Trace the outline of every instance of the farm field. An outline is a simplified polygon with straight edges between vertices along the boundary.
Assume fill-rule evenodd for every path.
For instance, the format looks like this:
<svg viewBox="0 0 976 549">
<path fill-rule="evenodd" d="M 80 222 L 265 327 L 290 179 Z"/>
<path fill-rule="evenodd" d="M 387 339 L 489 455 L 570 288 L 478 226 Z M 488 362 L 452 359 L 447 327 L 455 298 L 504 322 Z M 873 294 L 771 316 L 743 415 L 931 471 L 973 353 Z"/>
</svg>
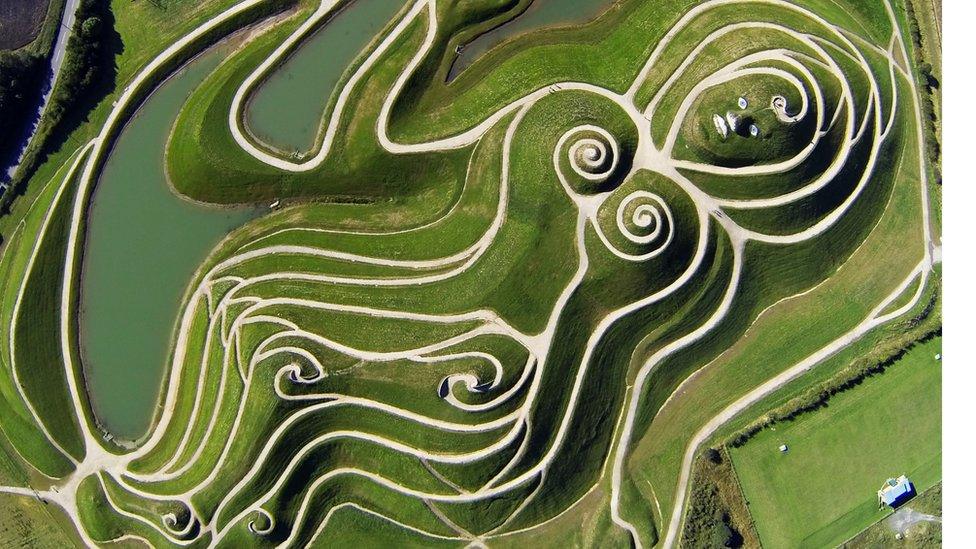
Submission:
<svg viewBox="0 0 976 549">
<path fill-rule="evenodd" d="M 731 450 L 732 459 L 763 544 L 769 546 L 818 547 L 837 545 L 885 516 L 889 511 L 879 510 L 876 492 L 885 479 L 906 474 L 920 494 L 941 480 L 941 363 L 933 358 L 941 349 L 941 336 L 915 347 L 882 374 L 867 379 L 862 384 L 832 398 L 826 407 L 760 433 L 740 448 Z M 789 446 L 785 455 L 777 449 L 782 443 Z"/>
<path fill-rule="evenodd" d="M 3 0 L 0 4 L 0 50 L 15 49 L 25 46 L 35 39 L 40 32 L 45 20 L 45 16 L 49 8 L 49 4 L 53 4 L 56 9 L 61 3 L 48 0 Z"/>
<path fill-rule="evenodd" d="M 12 518 L 0 524 L 0 544 L 185 547 L 401 546 L 410 547 L 678 547 L 685 523 L 721 535 L 728 517 L 689 515 L 708 491 L 692 489 L 692 467 L 712 448 L 819 383 L 941 327 L 941 181 L 913 11 L 901 0 L 599 0 L 208 0 L 110 1 L 110 14 L 79 21 L 77 41 L 108 35 L 119 44 L 97 50 L 110 59 L 65 59 L 72 70 L 87 65 L 101 86 L 73 107 L 0 218 L 0 495 Z M 836 545 L 879 518 L 873 492 L 887 476 L 908 473 L 922 490 L 940 482 L 940 362 L 924 369 L 942 338 L 916 346 L 895 365 L 791 423 L 776 423 L 704 470 L 734 496 L 734 465 L 759 538 L 769 547 Z M 789 438 L 790 453 L 779 455 L 777 437 Z M 925 33 L 937 20 L 926 3 Z"/>
</svg>

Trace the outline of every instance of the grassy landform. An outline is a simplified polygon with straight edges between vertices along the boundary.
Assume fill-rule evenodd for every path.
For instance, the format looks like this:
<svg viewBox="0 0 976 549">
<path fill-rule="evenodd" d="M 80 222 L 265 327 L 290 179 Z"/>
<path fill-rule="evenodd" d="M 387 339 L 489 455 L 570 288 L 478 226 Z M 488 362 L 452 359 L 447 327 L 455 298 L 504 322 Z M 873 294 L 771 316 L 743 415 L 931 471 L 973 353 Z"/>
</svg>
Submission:
<svg viewBox="0 0 976 549">
<path fill-rule="evenodd" d="M 528 1 L 481 0 L 464 4 L 408 2 L 360 52 L 323 99 L 325 109 L 312 149 L 282 155 L 251 135 L 246 120 L 252 94 L 344 6 L 311 1 L 169 2 L 112 5 L 121 42 L 113 88 L 42 165 L 0 229 L 7 236 L 0 265 L 2 434 L 41 482 L 38 494 L 61 507 L 86 543 L 144 540 L 153 545 L 217 546 L 389 543 L 408 546 L 547 543 L 654 546 L 675 544 L 682 530 L 694 546 L 754 535 L 741 508 L 718 521 L 728 528 L 706 531 L 696 506 L 685 523 L 686 492 L 714 516 L 736 500 L 733 463 L 763 543 L 838 543 L 864 525 L 858 488 L 816 504 L 798 503 L 797 471 L 825 474 L 827 458 L 842 460 L 857 432 L 823 428 L 823 419 L 868 421 L 875 450 L 893 441 L 894 405 L 878 414 L 856 395 L 875 386 L 875 400 L 899 392 L 918 407 L 909 426 L 927 443 L 940 407 L 932 379 L 899 378 L 903 363 L 832 399 L 829 407 L 759 432 L 745 445 L 690 473 L 700 433 L 720 438 L 830 377 L 881 340 L 938 320 L 939 271 L 931 255 L 939 220 L 931 221 L 924 132 L 899 6 L 845 2 L 620 2 L 586 26 L 518 36 L 498 46 L 446 83 L 454 46 L 521 13 Z M 209 45 L 240 30 L 227 57 L 187 98 L 167 142 L 164 170 L 175 193 L 206 204 L 277 204 L 277 209 L 243 225 L 218 244 L 187 285 L 154 425 L 142 440 L 112 444 L 93 420 L 76 333 L 87 207 L 113 143 L 152 89 Z M 940 478 L 927 445 L 890 454 L 910 473 L 925 487 Z M 794 427 L 821 446 L 769 457 L 758 449 Z M 696 498 L 690 478 L 711 478 L 716 489 Z M 20 481 L 8 480 L 3 498 L 29 495 Z M 835 527 L 792 535 L 829 518 Z M 745 413 L 722 415 L 743 398 Z M 761 479 L 760 471 L 775 464 L 784 470 Z M 908 394 L 922 384 L 928 401 Z"/>
<path fill-rule="evenodd" d="M 0 494 L 0 538 L 7 544 L 23 547 L 53 546 L 66 547 L 83 547 L 73 529 L 73 525 L 68 522 L 58 508 L 44 503 L 33 494 L 29 495 Z M 27 476 L 30 470 L 14 449 L 7 447 L 5 438 L 0 444 L 0 481 L 5 485 L 12 485 L 28 487 L 34 482 L 41 486 L 45 485 L 43 480 Z"/>
</svg>

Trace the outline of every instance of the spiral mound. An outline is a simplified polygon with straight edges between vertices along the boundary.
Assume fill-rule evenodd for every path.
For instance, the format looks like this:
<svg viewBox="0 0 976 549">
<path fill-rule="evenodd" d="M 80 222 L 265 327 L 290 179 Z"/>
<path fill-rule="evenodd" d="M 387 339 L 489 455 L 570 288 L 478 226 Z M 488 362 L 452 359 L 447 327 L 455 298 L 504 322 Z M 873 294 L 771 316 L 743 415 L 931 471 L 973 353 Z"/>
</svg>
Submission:
<svg viewBox="0 0 976 549">
<path fill-rule="evenodd" d="M 643 260 L 657 256 L 669 245 L 674 236 L 674 220 L 670 209 L 665 201 L 658 195 L 648 191 L 638 190 L 630 193 L 621 200 L 616 210 L 616 228 L 625 239 L 640 249 L 637 253 L 624 253 L 631 258 Z"/>
<path fill-rule="evenodd" d="M 610 132 L 601 127 L 593 125 L 582 125 L 571 129 L 562 135 L 557 145 L 556 158 L 557 168 L 561 177 L 572 192 L 585 195 L 609 191 L 619 186 L 629 167 L 629 162 L 617 140 Z"/>
<path fill-rule="evenodd" d="M 607 132 L 604 140 L 588 137 L 576 140 L 570 147 L 569 156 L 574 172 L 584 178 L 595 181 L 606 178 L 612 171 L 619 160 L 619 152 L 616 142 Z M 600 130 L 601 136 L 604 135 L 604 131 Z"/>
</svg>

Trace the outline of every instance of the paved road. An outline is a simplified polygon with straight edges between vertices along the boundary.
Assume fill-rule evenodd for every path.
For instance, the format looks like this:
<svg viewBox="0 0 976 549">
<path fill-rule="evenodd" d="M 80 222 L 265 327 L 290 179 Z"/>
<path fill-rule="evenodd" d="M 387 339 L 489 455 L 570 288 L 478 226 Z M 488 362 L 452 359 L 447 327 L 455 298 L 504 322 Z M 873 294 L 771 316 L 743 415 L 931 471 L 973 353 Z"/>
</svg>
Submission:
<svg viewBox="0 0 976 549">
<path fill-rule="evenodd" d="M 22 160 L 28 145 L 36 133 L 42 115 L 47 106 L 57 81 L 64 58 L 69 36 L 73 27 L 79 0 L 66 0 L 58 33 L 50 59 L 50 85 L 44 94 L 41 102 L 38 106 L 37 115 L 31 132 L 26 136 L 21 144 L 21 151 L 15 164 L 8 169 L 7 176 L 12 179 Z"/>
</svg>

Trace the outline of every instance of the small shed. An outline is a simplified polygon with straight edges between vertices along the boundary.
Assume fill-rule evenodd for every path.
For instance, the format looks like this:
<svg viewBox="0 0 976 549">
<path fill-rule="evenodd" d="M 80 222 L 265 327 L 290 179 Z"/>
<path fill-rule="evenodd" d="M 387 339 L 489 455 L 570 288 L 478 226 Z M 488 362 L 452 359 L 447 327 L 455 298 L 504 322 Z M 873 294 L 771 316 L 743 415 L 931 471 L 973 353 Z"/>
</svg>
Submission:
<svg viewBox="0 0 976 549">
<path fill-rule="evenodd" d="M 779 451 L 782 453 L 784 453 L 788 452 L 789 449 L 787 444 L 781 444 L 779 447 Z"/>
<path fill-rule="evenodd" d="M 899 505 L 914 495 L 914 488 L 911 482 L 904 474 L 899 477 L 887 479 L 878 493 L 879 503 L 893 508 Z"/>
</svg>

